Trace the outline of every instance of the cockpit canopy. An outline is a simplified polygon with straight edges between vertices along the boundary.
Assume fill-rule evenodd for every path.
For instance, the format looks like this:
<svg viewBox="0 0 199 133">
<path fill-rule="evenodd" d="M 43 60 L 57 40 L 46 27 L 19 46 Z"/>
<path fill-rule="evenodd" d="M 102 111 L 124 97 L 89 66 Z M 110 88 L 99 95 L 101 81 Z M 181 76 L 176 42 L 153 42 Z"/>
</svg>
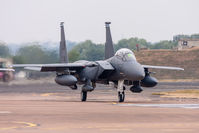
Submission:
<svg viewBox="0 0 199 133">
<path fill-rule="evenodd" d="M 124 60 L 122 61 L 127 61 L 136 60 L 134 53 L 130 50 L 126 48 L 121 48 L 123 49 L 119 49 L 115 54 L 115 56 L 119 58 L 120 59 Z"/>
</svg>

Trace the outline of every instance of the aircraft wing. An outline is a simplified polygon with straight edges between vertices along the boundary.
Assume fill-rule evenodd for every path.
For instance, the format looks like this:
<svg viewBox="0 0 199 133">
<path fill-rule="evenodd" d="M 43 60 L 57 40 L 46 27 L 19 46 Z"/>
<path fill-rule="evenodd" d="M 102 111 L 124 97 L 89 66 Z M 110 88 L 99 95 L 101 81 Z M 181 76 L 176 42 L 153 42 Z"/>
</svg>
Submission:
<svg viewBox="0 0 199 133">
<path fill-rule="evenodd" d="M 141 65 L 145 68 L 150 68 L 157 69 L 161 69 L 174 70 L 185 70 L 182 68 L 176 67 L 162 66 L 157 66 L 145 65 Z"/>
<path fill-rule="evenodd" d="M 0 68 L 0 71 L 16 71 L 14 69 L 8 68 Z"/>
<path fill-rule="evenodd" d="M 35 71 L 39 71 L 40 72 L 41 71 L 41 67 L 24 67 L 24 69 L 29 70 Z"/>
<path fill-rule="evenodd" d="M 82 68 L 90 66 L 90 67 L 98 65 L 95 63 L 91 62 L 89 63 L 61 63 L 45 64 L 13 64 L 12 67 L 23 67 L 24 69 L 38 71 L 44 72 L 53 71 L 63 71 L 67 69 L 71 70 L 75 70 L 82 69 Z"/>
</svg>

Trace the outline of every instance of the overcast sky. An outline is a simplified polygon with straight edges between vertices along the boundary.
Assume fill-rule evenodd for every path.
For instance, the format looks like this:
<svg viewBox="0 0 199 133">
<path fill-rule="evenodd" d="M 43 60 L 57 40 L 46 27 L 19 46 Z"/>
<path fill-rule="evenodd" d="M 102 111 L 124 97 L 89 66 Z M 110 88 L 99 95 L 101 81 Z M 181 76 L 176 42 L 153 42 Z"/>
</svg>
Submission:
<svg viewBox="0 0 199 133">
<path fill-rule="evenodd" d="M 113 40 L 115 42 L 122 38 L 138 37 L 147 39 L 147 41 L 156 42 L 162 40 L 171 40 L 174 34 L 186 34 L 199 33 L 199 0 L 0 0 L 0 40 L 9 43 L 18 43 L 30 41 L 60 41 L 59 22 L 64 21 L 65 25 L 66 39 L 77 42 L 89 39 L 97 43 L 104 43 L 105 39 L 105 34 L 104 21 L 112 21 L 111 28 Z"/>
</svg>

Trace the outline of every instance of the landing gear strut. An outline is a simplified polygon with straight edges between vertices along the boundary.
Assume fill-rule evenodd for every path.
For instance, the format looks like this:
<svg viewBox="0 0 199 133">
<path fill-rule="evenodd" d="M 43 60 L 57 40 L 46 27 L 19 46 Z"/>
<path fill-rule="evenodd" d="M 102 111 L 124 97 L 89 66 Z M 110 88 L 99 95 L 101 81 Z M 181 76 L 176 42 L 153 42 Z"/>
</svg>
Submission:
<svg viewBox="0 0 199 133">
<path fill-rule="evenodd" d="M 94 87 L 92 85 L 91 80 L 87 79 L 86 82 L 86 84 L 82 87 L 82 91 L 93 91 L 94 89 Z"/>
<path fill-rule="evenodd" d="M 82 89 L 81 94 L 81 101 L 86 101 L 87 97 L 87 91 L 83 91 Z"/>
<path fill-rule="evenodd" d="M 118 101 L 120 102 L 124 102 L 125 96 L 125 91 L 124 93 L 125 89 L 124 84 L 124 80 L 120 80 L 119 79 L 117 88 L 118 94 Z"/>
<path fill-rule="evenodd" d="M 89 91 L 89 92 L 93 91 L 95 86 L 94 85 L 96 84 L 92 83 L 90 79 L 87 79 L 85 85 L 82 87 L 82 91 L 81 91 L 81 101 L 86 101 L 87 100 L 87 93 Z M 92 86 L 93 85 L 93 86 Z M 94 87 L 93 87 L 94 86 Z"/>
</svg>

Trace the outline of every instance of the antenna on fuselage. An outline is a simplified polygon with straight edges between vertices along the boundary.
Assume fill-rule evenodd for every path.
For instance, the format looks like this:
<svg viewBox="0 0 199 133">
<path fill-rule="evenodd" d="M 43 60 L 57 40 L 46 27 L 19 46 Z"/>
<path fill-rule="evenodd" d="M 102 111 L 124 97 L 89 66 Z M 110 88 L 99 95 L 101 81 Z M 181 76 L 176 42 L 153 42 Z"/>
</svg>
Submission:
<svg viewBox="0 0 199 133">
<path fill-rule="evenodd" d="M 105 59 L 107 59 L 114 56 L 114 51 L 112 39 L 111 35 L 110 26 L 111 22 L 105 22 L 106 34 L 105 50 Z"/>
<path fill-rule="evenodd" d="M 64 26 L 64 22 L 62 22 L 60 23 L 61 33 L 61 38 L 59 50 L 60 58 L 60 63 L 68 63 L 68 57 L 66 43 L 65 37 Z"/>
</svg>

